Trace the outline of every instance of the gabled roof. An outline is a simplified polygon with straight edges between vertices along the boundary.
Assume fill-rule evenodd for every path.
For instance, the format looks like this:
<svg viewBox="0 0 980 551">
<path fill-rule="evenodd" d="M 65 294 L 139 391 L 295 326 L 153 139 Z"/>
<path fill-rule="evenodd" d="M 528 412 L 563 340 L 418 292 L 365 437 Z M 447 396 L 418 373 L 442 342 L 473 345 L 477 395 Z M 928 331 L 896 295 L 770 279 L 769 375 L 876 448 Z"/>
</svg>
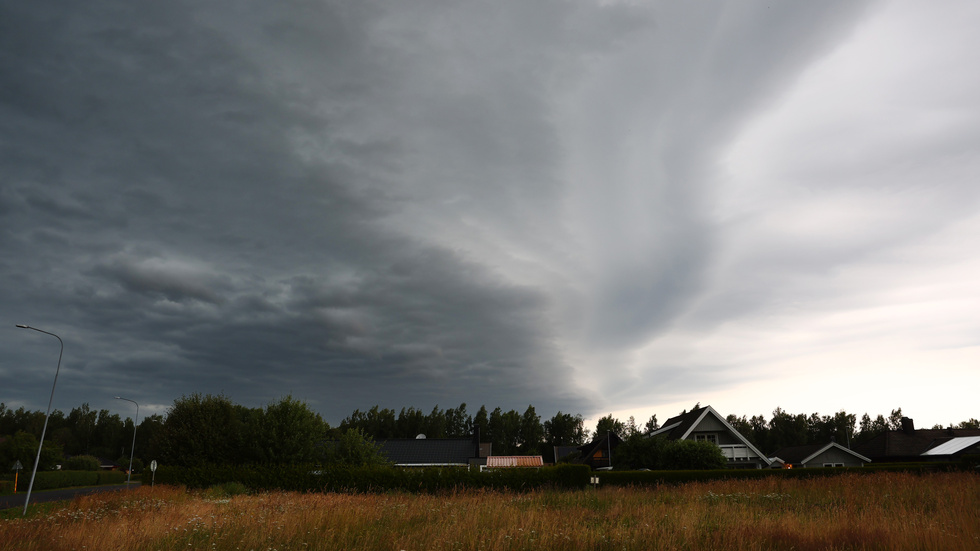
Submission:
<svg viewBox="0 0 980 551">
<path fill-rule="evenodd" d="M 573 446 L 554 446 L 555 460 L 556 462 L 565 457 L 572 455 L 576 458 L 582 455 L 582 450 L 577 446 L 571 445 Z"/>
<path fill-rule="evenodd" d="M 541 467 L 544 465 L 542 456 L 493 456 L 487 457 L 486 468 L 503 467 Z"/>
<path fill-rule="evenodd" d="M 605 435 L 600 436 L 591 442 L 577 447 L 577 449 L 581 451 L 583 457 L 589 456 L 597 449 L 601 448 L 605 449 L 614 448 L 624 441 L 619 435 L 613 432 L 609 432 Z"/>
<path fill-rule="evenodd" d="M 727 430 L 766 463 L 770 463 L 768 457 L 762 453 L 739 432 L 733 427 L 715 410 L 710 405 L 694 409 L 689 412 L 668 419 L 661 428 L 649 435 L 652 436 L 663 435 L 672 440 L 687 439 L 691 433 L 701 422 L 706 417 L 710 415 L 714 417 L 725 426 Z"/>
<path fill-rule="evenodd" d="M 573 459 L 574 462 L 589 465 L 593 468 L 611 468 L 612 464 L 611 451 L 624 441 L 615 432 L 607 432 L 607 434 L 597 438 L 593 441 L 577 448 L 581 453 L 579 457 Z M 603 452 L 600 457 L 596 458 L 596 453 L 601 449 Z"/>
<path fill-rule="evenodd" d="M 381 453 L 397 466 L 464 466 L 470 464 L 468 460 L 478 458 L 477 446 L 471 438 L 464 439 L 392 439 L 379 442 Z"/>
<path fill-rule="evenodd" d="M 847 453 L 864 462 L 872 462 L 870 459 L 852 450 L 846 448 L 834 442 L 826 444 L 815 444 L 799 446 L 786 447 L 779 450 L 773 454 L 774 457 L 780 459 L 785 463 L 802 464 L 808 463 L 816 457 L 828 450 L 834 448 Z"/>
<path fill-rule="evenodd" d="M 921 429 L 908 432 L 900 430 L 887 431 L 874 437 L 869 441 L 854 448 L 863 455 L 873 458 L 910 457 L 921 455 L 925 452 L 953 439 L 959 437 L 980 436 L 980 429 Z"/>
</svg>

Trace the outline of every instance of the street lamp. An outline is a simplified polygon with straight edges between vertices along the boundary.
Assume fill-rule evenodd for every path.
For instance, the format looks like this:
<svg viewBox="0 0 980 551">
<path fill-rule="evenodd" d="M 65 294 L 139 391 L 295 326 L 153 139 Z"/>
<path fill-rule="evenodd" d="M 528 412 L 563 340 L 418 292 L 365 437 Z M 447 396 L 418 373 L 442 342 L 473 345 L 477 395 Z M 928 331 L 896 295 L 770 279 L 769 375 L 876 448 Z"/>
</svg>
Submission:
<svg viewBox="0 0 980 551">
<path fill-rule="evenodd" d="M 64 345 L 62 340 L 59 336 L 49 332 L 23 324 L 17 324 L 16 328 L 29 329 L 53 336 L 58 339 L 61 345 L 57 367 L 44 423 L 39 444 L 37 455 L 33 468 L 24 506 L 23 515 L 26 516 L 26 514 L 38 466 L 49 417 L 58 376 L 60 369 L 60 363 L 62 358 Z"/>
<path fill-rule="evenodd" d="M 134 421 L 134 427 L 133 440 L 131 448 L 131 455 L 129 467 L 129 473 L 127 479 L 127 483 L 131 482 L 132 467 L 133 461 L 133 457 L 135 446 L 135 441 L 138 418 L 139 405 L 136 401 L 125 398 L 118 396 L 113 397 L 120 400 L 128 401 L 136 405 L 136 418 Z"/>
</svg>

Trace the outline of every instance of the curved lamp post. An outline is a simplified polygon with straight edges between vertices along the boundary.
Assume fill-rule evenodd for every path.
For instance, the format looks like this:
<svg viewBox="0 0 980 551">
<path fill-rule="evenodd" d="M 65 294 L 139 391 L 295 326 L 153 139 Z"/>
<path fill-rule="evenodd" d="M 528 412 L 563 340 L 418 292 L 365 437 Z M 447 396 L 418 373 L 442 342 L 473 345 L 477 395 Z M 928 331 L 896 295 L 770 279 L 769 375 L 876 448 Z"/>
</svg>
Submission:
<svg viewBox="0 0 980 551">
<path fill-rule="evenodd" d="M 125 398 L 119 396 L 115 396 L 114 398 L 120 400 L 128 401 L 136 405 L 136 418 L 134 421 L 134 428 L 133 439 L 131 449 L 131 454 L 128 475 L 127 479 L 127 483 L 131 482 L 132 467 L 133 461 L 133 456 L 135 447 L 135 443 L 136 431 L 138 419 L 139 405 L 136 401 Z"/>
<path fill-rule="evenodd" d="M 59 340 L 61 347 L 57 366 L 44 424 L 43 426 L 36 459 L 33 468 L 28 490 L 26 496 L 23 514 L 26 516 L 26 514 L 38 466 L 49 417 L 58 376 L 60 369 L 60 363 L 62 358 L 64 345 L 62 340 L 59 336 L 49 332 L 23 324 L 16 324 L 17 328 L 29 329 L 53 336 Z"/>
</svg>

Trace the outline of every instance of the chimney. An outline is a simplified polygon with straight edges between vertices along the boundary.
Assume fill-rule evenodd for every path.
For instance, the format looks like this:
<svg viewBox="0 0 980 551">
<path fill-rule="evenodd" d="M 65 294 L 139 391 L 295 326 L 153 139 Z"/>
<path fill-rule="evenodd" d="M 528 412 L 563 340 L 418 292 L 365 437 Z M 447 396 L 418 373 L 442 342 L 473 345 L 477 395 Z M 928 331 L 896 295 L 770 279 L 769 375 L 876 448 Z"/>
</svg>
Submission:
<svg viewBox="0 0 980 551">
<path fill-rule="evenodd" d="M 913 435 L 915 431 L 914 426 L 913 419 L 906 417 L 902 417 L 901 420 L 902 431 L 907 435 Z"/>
<path fill-rule="evenodd" d="M 477 426 L 473 426 L 473 443 L 475 447 L 475 453 L 474 457 L 479 458 L 481 457 L 481 452 L 480 447 L 481 441 L 480 428 Z"/>
</svg>

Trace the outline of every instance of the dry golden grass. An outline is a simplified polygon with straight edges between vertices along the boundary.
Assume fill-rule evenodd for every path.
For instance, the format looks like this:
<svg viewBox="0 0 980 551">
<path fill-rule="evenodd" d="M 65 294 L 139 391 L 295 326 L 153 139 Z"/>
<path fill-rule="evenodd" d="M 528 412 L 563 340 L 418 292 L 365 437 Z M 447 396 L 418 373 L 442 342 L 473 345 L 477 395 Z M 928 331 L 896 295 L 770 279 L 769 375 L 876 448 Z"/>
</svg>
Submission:
<svg viewBox="0 0 980 551">
<path fill-rule="evenodd" d="M 204 549 L 235 550 L 443 549 L 488 550 L 549 549 L 567 550 L 766 549 L 778 550 L 897 549 L 980 550 L 980 475 L 968 473 L 920 475 L 881 473 L 802 480 L 771 479 L 700 483 L 650 489 L 603 488 L 597 491 L 512 493 L 466 492 L 450 495 L 364 495 L 273 493 L 225 498 L 206 492 L 190 493 L 180 488 L 158 487 L 86 497 L 20 518 L 0 520 L 0 548 L 14 550 L 113 550 Z"/>
</svg>

